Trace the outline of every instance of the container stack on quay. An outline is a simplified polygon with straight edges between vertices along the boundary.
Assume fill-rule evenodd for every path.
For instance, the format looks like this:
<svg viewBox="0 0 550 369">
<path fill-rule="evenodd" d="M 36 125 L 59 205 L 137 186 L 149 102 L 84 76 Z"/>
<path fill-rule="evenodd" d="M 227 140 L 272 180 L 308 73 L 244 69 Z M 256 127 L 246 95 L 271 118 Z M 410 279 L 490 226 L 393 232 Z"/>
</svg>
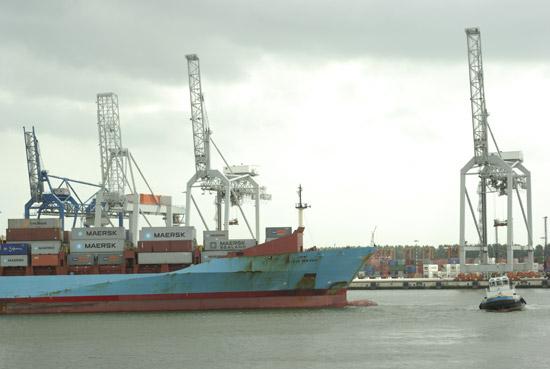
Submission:
<svg viewBox="0 0 550 369">
<path fill-rule="evenodd" d="M 70 234 L 70 252 L 67 258 L 67 262 L 70 274 L 119 274 L 125 272 L 125 261 L 124 252 L 126 244 L 126 230 L 122 227 L 96 227 L 92 228 L 74 228 Z"/>
<path fill-rule="evenodd" d="M 196 252 L 196 231 L 194 227 L 145 227 L 140 230 L 140 239 L 137 246 L 137 263 L 135 272 L 144 273 L 149 273 L 166 272 L 181 269 L 190 265 L 197 261 Z"/>
<path fill-rule="evenodd" d="M 39 219 L 9 219 L 6 234 L 7 243 L 3 245 L 4 253 L 12 251 L 11 256 L 3 255 L 0 265 L 2 269 L 2 275 L 51 275 L 64 273 L 65 263 L 65 254 L 63 243 L 65 234 L 61 228 L 60 220 L 57 218 L 43 218 Z M 13 253 L 18 252 L 17 257 Z M 19 248 L 15 247 L 17 245 L 21 246 Z"/>
</svg>

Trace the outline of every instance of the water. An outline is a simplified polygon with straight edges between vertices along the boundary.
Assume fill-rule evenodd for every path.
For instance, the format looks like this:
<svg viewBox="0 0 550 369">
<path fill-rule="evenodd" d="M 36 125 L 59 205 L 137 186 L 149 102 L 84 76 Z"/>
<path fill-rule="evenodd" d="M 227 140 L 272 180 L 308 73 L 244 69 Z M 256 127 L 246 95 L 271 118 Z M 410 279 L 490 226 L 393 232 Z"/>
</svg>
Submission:
<svg viewBox="0 0 550 369">
<path fill-rule="evenodd" d="M 529 304 L 523 312 L 495 313 L 481 311 L 477 308 L 482 294 L 482 290 L 349 291 L 349 299 L 370 298 L 380 303 L 378 307 L 352 307 L 344 309 L 178 313 L 58 315 L 42 316 L 0 316 L 0 368 L 38 368 L 42 369 L 57 368 L 131 368 L 135 369 L 240 368 L 439 368 L 546 368 L 550 366 L 546 353 L 550 331 L 550 289 L 519 290 Z"/>
</svg>

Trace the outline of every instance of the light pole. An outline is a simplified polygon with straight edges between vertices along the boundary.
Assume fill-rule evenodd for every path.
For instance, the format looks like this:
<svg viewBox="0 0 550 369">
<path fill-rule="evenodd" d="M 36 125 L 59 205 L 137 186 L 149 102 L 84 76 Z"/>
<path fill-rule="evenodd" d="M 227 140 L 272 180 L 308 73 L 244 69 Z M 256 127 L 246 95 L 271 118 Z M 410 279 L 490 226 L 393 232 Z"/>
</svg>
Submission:
<svg viewBox="0 0 550 369">
<path fill-rule="evenodd" d="M 547 218 L 549 217 L 545 216 L 543 217 L 544 221 L 544 247 L 548 246 L 547 245 Z"/>
</svg>

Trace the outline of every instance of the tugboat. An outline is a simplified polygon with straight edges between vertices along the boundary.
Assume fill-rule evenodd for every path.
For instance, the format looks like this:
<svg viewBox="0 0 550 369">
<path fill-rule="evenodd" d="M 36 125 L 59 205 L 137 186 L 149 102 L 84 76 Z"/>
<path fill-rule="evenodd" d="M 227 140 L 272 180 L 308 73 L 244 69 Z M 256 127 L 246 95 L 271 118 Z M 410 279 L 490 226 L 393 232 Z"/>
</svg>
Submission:
<svg viewBox="0 0 550 369">
<path fill-rule="evenodd" d="M 499 277 L 494 277 L 489 279 L 489 287 L 486 291 L 486 295 L 483 299 L 478 308 L 492 311 L 508 311 L 521 310 L 526 305 L 526 301 L 521 296 L 517 294 L 514 287 L 507 276 L 503 276 Z"/>
</svg>

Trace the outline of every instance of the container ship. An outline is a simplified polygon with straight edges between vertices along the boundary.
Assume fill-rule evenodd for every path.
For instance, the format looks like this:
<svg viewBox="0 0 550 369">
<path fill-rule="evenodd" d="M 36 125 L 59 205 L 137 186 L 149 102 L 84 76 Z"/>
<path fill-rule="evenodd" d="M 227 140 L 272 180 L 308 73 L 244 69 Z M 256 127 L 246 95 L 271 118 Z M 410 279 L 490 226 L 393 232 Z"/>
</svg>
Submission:
<svg viewBox="0 0 550 369">
<path fill-rule="evenodd" d="M 211 137 L 204 106 L 198 56 L 187 54 L 195 166 L 195 172 L 187 183 L 185 208 L 172 205 L 171 196 L 155 195 L 130 151 L 122 146 L 117 95 L 111 92 L 97 94 L 97 117 L 101 163 L 101 185 L 51 174 L 44 168 L 35 131 L 23 128 L 29 178 L 30 198 L 25 204 L 25 219 L 8 219 L 6 242 L 0 243 L 0 314 L 40 313 L 156 311 L 261 308 L 338 307 L 347 305 L 346 291 L 352 279 L 373 252 L 373 248 L 353 248 L 303 251 L 303 210 L 309 206 L 301 201 L 301 185 L 299 189 L 299 222 L 296 231 L 289 227 L 267 227 L 265 242 L 260 244 L 259 214 L 260 201 L 272 198 L 254 178 L 259 174 L 253 166 L 228 164 L 216 145 L 216 150 L 226 164 L 222 171 L 211 168 L 210 151 Z M 196 231 L 190 222 L 191 202 L 198 208 L 191 193 L 193 187 L 215 194 L 217 230 L 203 232 L 203 245 L 197 245 Z M 229 225 L 237 224 L 229 216 L 230 207 L 241 204 L 245 198 L 255 201 L 255 233 L 240 208 L 253 239 L 230 239 L 228 235 Z M 146 227 L 137 230 L 140 216 L 162 216 L 166 227 Z M 72 184 L 93 188 L 94 195 L 83 202 Z M 133 173 L 147 185 L 150 194 L 138 193 Z M 74 217 L 71 231 L 65 231 L 65 220 Z M 177 226 L 185 215 L 185 226 Z M 128 220 L 128 231 L 123 227 L 124 219 Z M 84 227 L 75 227 L 78 218 Z M 113 221 L 119 226 L 104 227 Z M 130 184 L 125 167 L 130 175 Z"/>
<path fill-rule="evenodd" d="M 251 240 L 229 240 L 225 231 L 205 231 L 203 247 L 196 247 L 195 227 L 148 227 L 140 230 L 140 240 L 135 249 L 129 249 L 124 228 L 102 227 L 76 228 L 69 232 L 62 232 L 55 219 L 18 219 L 9 221 L 7 240 L 0 248 L 0 314 L 101 312 L 170 311 L 225 309 L 342 307 L 347 305 L 346 292 L 350 282 L 375 250 L 371 247 L 341 248 L 303 251 L 303 226 L 293 231 L 288 227 L 266 228 L 267 240 L 261 244 L 252 244 Z"/>
</svg>

